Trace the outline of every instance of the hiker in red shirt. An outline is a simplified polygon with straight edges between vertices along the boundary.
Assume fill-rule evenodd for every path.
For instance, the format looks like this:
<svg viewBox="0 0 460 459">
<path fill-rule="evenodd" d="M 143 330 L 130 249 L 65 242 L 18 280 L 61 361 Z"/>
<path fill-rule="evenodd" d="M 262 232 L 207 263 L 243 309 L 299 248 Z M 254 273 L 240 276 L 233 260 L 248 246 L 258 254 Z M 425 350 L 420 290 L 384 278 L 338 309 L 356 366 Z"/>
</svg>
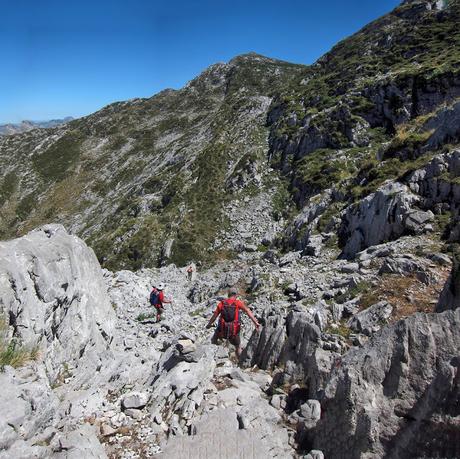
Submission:
<svg viewBox="0 0 460 459">
<path fill-rule="evenodd" d="M 219 322 L 211 341 L 214 344 L 218 344 L 220 339 L 227 339 L 236 349 L 236 354 L 239 359 L 241 352 L 240 325 L 240 315 L 241 311 L 245 312 L 250 318 L 254 324 L 258 332 L 260 327 L 261 326 L 249 308 L 240 300 L 236 299 L 238 292 L 234 289 L 229 290 L 228 298 L 220 302 L 206 327 L 207 329 L 211 328 L 216 319 L 220 316 Z"/>
<path fill-rule="evenodd" d="M 166 304 L 171 303 L 171 300 L 166 299 L 164 296 L 164 290 L 165 286 L 162 282 L 156 287 L 154 286 L 152 291 L 150 295 L 150 304 L 155 307 L 157 311 L 156 319 L 157 323 L 161 321 L 161 316 L 164 311 L 163 305 Z"/>
</svg>

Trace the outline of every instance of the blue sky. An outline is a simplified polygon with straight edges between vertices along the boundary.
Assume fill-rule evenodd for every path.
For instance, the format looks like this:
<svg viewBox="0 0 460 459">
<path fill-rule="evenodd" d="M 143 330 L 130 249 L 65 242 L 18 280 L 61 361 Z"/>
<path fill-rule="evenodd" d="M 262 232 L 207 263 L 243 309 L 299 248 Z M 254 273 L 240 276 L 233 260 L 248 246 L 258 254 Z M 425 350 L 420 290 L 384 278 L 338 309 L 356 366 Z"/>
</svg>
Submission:
<svg viewBox="0 0 460 459">
<path fill-rule="evenodd" d="M 298 63 L 308 64 L 313 62 L 336 43 L 369 22 L 394 8 L 400 0 L 331 0 L 327 2 L 315 0 L 215 1 L 171 0 L 167 1 L 127 0 L 79 0 L 53 0 L 33 1 L 27 0 L 19 2 L 4 2 L 0 19 L 0 38 L 2 45 L 2 71 L 0 75 L 0 123 L 15 122 L 25 119 L 40 120 L 88 114 L 114 101 L 138 97 L 148 97 L 167 87 L 179 88 L 211 64 L 229 60 L 236 55 L 253 51 L 264 55 Z"/>
</svg>

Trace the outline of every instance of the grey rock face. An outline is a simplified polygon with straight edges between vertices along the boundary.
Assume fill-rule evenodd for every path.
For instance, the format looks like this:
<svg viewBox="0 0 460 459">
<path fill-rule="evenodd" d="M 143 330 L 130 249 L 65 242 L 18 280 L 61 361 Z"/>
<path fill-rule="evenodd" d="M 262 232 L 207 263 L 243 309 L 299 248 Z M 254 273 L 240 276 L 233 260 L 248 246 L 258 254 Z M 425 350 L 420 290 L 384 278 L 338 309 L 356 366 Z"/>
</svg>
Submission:
<svg viewBox="0 0 460 459">
<path fill-rule="evenodd" d="M 276 366 L 284 366 L 286 378 L 291 381 L 304 380 L 309 388 L 309 392 L 312 397 L 316 397 L 316 392 L 321 389 L 335 358 L 335 353 L 324 350 L 320 347 L 321 335 L 321 330 L 315 323 L 315 316 L 304 312 L 291 311 L 285 319 L 274 311 L 271 311 L 266 318 L 265 326 L 260 334 L 253 333 L 242 356 L 242 361 L 245 366 L 251 366 L 255 365 L 263 369 L 270 369 Z"/>
<path fill-rule="evenodd" d="M 442 109 L 436 116 L 432 118 L 424 125 L 424 129 L 428 131 L 434 131 L 429 140 L 426 147 L 427 150 L 434 150 L 446 142 L 453 143 L 460 138 L 460 102 L 456 102 L 452 107 Z"/>
<path fill-rule="evenodd" d="M 68 235 L 61 225 L 46 225 L 18 239 L 6 242 L 0 242 L 0 309 L 3 314 L 8 314 L 16 336 L 26 345 L 39 347 L 45 353 L 44 360 L 48 371 L 52 378 L 56 378 L 64 363 L 69 367 L 76 367 L 86 365 L 94 370 L 100 362 L 104 352 L 114 333 L 115 321 L 115 314 L 110 304 L 99 264 L 92 250 L 76 237 Z"/>
<path fill-rule="evenodd" d="M 460 307 L 460 254 L 457 252 L 454 257 L 451 273 L 446 283 L 439 299 L 439 301 L 436 307 L 436 311 L 439 312 L 456 309 Z"/>
<path fill-rule="evenodd" d="M 183 355 L 172 345 L 163 355 L 158 364 L 152 379 L 153 392 L 149 400 L 148 405 L 153 418 L 162 411 L 164 406 L 168 404 L 170 413 L 180 413 L 184 423 L 195 415 L 195 411 L 203 399 L 204 392 L 212 377 L 215 366 L 214 355 L 215 347 L 200 347 L 194 353 Z"/>
<path fill-rule="evenodd" d="M 387 257 L 379 270 L 379 274 L 392 274 L 407 275 L 414 274 L 418 279 L 420 281 L 426 284 L 430 284 L 434 281 L 434 277 L 426 263 L 409 254 L 402 254 L 401 256 Z"/>
<path fill-rule="evenodd" d="M 283 241 L 286 246 L 297 251 L 304 251 L 306 255 L 317 256 L 321 250 L 322 238 L 321 236 L 313 234 L 313 230 L 319 218 L 327 209 L 330 204 L 331 198 L 331 193 L 328 190 L 321 195 L 315 196 L 308 201 L 300 213 L 288 227 L 285 231 Z"/>
<path fill-rule="evenodd" d="M 438 214 L 450 211 L 452 214 L 452 223 L 449 229 L 450 234 L 447 234 L 449 240 L 454 241 L 459 240 L 458 224 L 453 224 L 458 221 L 460 205 L 460 185 L 457 180 L 460 175 L 460 150 L 454 150 L 447 153 L 435 156 L 425 167 L 415 171 L 407 177 L 405 181 L 413 192 L 418 194 L 423 197 L 423 208 L 432 209 Z"/>
<path fill-rule="evenodd" d="M 142 408 L 146 406 L 148 401 L 148 395 L 143 393 L 137 392 L 133 392 L 125 395 L 122 399 L 122 407 L 125 409 L 138 409 Z"/>
<path fill-rule="evenodd" d="M 162 454 L 154 456 L 159 459 L 182 459 L 186 453 L 192 457 L 211 459 L 218 459 L 224 457 L 250 457 L 256 459 L 291 457 L 293 456 L 284 451 L 279 455 L 270 448 L 270 443 L 260 438 L 258 431 L 254 429 L 240 429 L 237 413 L 233 407 L 210 412 L 195 424 L 195 436 L 177 437 L 170 442 Z"/>
<path fill-rule="evenodd" d="M 46 448 L 34 448 L 29 444 L 25 444 L 24 439 L 37 438 L 40 434 L 55 418 L 59 402 L 57 396 L 51 392 L 45 372 L 42 366 L 34 364 L 32 368 L 26 368 L 15 371 L 10 367 L 6 367 L 3 373 L 0 373 L 0 404 L 2 415 L 0 419 L 0 450 L 10 457 L 15 457 L 13 451 L 24 451 L 24 456 L 36 454 L 40 457 L 46 455 Z"/>
<path fill-rule="evenodd" d="M 307 400 L 307 402 L 300 407 L 300 414 L 304 421 L 305 427 L 306 429 L 310 429 L 314 427 L 321 417 L 321 406 L 319 400 Z"/>
<path fill-rule="evenodd" d="M 242 358 L 245 363 L 249 366 L 256 365 L 263 369 L 271 368 L 276 365 L 280 357 L 286 337 L 285 331 L 284 318 L 278 310 L 273 310 L 266 313 L 264 317 L 265 323 L 260 334 L 253 334 L 247 346 L 244 350 Z"/>
<path fill-rule="evenodd" d="M 434 218 L 434 214 L 430 211 L 426 212 L 418 210 L 409 213 L 405 220 L 405 226 L 407 230 L 414 234 L 421 234 L 429 229 L 428 225 L 433 222 Z"/>
<path fill-rule="evenodd" d="M 424 217 L 422 225 L 417 226 L 415 216 L 420 214 L 415 213 L 414 206 L 418 203 L 420 198 L 412 193 L 407 186 L 398 183 L 390 182 L 383 186 L 375 193 L 368 196 L 357 204 L 348 208 L 343 219 L 339 235 L 344 247 L 343 255 L 347 257 L 354 257 L 357 253 L 366 248 L 390 240 L 395 239 L 410 231 L 422 232 L 426 221 Z M 407 225 L 408 218 L 410 223 Z"/>
<path fill-rule="evenodd" d="M 349 326 L 354 330 L 369 336 L 380 329 L 382 325 L 391 315 L 393 308 L 390 304 L 385 301 L 380 302 L 375 304 L 360 312 L 350 319 Z"/>
<path fill-rule="evenodd" d="M 316 450 L 311 450 L 305 457 L 305 459 L 324 459 L 324 455 L 322 451 Z"/>
<path fill-rule="evenodd" d="M 445 427 L 455 425 L 455 419 L 460 413 L 455 401 L 458 397 L 459 384 L 458 377 L 459 366 L 458 351 L 460 347 L 460 311 L 456 310 L 437 314 L 417 314 L 386 328 L 372 338 L 360 349 L 354 349 L 344 356 L 340 366 L 334 369 L 326 386 L 322 400 L 323 416 L 310 434 L 313 447 L 322 450 L 326 457 L 349 458 L 378 457 L 428 457 L 432 456 L 451 457 L 459 456 L 459 446 L 454 428 Z"/>
<path fill-rule="evenodd" d="M 85 424 L 86 425 L 78 426 L 76 429 L 60 435 L 53 441 L 54 447 L 54 453 L 51 458 L 60 459 L 80 459 L 84 458 L 93 459 L 106 459 L 107 455 L 103 447 L 100 443 L 97 437 L 97 432 L 95 427 Z"/>
<path fill-rule="evenodd" d="M 320 255 L 322 248 L 323 239 L 321 235 L 313 235 L 309 237 L 308 241 L 305 246 L 303 253 L 305 255 L 310 256 L 317 257 Z"/>
</svg>

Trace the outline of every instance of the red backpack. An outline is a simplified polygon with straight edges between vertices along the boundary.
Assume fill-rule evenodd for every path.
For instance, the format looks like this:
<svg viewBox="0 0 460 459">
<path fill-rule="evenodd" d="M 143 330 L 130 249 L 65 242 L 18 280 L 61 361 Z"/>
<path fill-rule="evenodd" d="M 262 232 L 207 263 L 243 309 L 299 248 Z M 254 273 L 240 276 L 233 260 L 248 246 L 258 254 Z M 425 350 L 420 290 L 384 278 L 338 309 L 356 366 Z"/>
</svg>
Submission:
<svg viewBox="0 0 460 459">
<path fill-rule="evenodd" d="M 237 336 L 239 332 L 240 328 L 240 302 L 234 298 L 230 298 L 222 301 L 222 307 L 220 316 L 219 327 L 219 337 L 228 339 Z"/>
</svg>

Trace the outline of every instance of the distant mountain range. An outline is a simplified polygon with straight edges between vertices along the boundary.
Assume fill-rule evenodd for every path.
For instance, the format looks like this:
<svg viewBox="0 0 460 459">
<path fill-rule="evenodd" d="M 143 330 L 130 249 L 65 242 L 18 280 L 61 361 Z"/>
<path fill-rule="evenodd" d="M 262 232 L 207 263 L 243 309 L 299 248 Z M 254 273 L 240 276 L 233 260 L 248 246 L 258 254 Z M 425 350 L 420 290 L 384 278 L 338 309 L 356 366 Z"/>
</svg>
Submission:
<svg viewBox="0 0 460 459">
<path fill-rule="evenodd" d="M 25 120 L 20 123 L 15 124 L 11 123 L 0 125 L 0 135 L 10 135 L 24 132 L 29 131 L 33 129 L 40 128 L 49 128 L 58 126 L 66 123 L 73 120 L 74 118 L 69 116 L 62 119 L 56 119 L 44 121 L 35 121 Z"/>
</svg>

